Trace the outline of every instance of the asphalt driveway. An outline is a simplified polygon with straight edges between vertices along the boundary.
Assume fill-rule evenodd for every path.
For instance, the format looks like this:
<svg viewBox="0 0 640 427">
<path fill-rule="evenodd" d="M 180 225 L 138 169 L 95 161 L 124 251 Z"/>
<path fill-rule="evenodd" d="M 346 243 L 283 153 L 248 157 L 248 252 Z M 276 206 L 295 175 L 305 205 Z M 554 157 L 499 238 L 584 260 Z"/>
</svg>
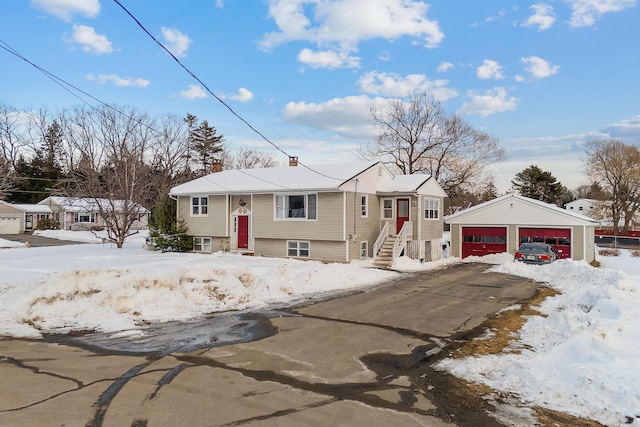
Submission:
<svg viewBox="0 0 640 427">
<path fill-rule="evenodd" d="M 6 235 L 0 234 L 0 238 L 11 241 L 23 243 L 29 242 L 30 246 L 34 247 L 57 246 L 79 244 L 83 244 L 82 242 L 62 240 L 58 239 L 54 239 L 30 234 L 16 234 Z"/>
<path fill-rule="evenodd" d="M 500 426 L 499 422 L 488 414 L 491 408 L 482 400 L 469 401 L 456 395 L 456 385 L 451 376 L 430 368 L 434 362 L 447 355 L 450 347 L 483 333 L 482 324 L 496 311 L 532 297 L 541 284 L 526 279 L 488 272 L 485 264 L 461 263 L 446 269 L 405 275 L 400 279 L 367 291 L 295 308 L 270 319 L 271 332 L 259 340 L 215 347 L 215 339 L 199 350 L 165 355 L 151 354 L 117 353 L 62 341 L 0 339 L 0 426 L 49 425 L 88 426 L 292 426 Z"/>
</svg>

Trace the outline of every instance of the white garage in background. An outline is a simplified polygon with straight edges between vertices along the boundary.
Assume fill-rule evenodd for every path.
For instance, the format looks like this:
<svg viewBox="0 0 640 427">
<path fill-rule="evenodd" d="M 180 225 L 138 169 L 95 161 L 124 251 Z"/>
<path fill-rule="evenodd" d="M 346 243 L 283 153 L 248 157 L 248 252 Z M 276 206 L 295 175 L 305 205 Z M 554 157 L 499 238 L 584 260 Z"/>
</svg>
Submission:
<svg viewBox="0 0 640 427">
<path fill-rule="evenodd" d="M 595 259 L 594 231 L 597 220 L 536 200 L 513 194 L 508 194 L 498 198 L 448 216 L 443 219 L 451 226 L 451 255 L 463 258 L 470 256 L 480 256 L 496 253 L 508 252 L 514 254 L 520 244 L 527 241 L 548 243 L 557 249 L 561 258 L 569 258 L 590 262 Z"/>
<path fill-rule="evenodd" d="M 34 204 L 11 204 L 0 200 L 0 234 L 20 234 L 34 230 L 39 220 L 50 217 L 51 211 L 50 207 Z"/>
</svg>

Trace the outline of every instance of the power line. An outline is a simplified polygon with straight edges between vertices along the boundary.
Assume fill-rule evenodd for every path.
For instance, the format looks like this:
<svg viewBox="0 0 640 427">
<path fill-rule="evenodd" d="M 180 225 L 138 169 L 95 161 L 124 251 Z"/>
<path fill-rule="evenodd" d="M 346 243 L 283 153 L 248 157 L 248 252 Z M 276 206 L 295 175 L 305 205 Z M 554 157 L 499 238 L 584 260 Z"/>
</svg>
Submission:
<svg viewBox="0 0 640 427">
<path fill-rule="evenodd" d="M 204 87 L 206 91 L 210 94 L 219 102 L 224 106 L 237 118 L 250 128 L 255 133 L 276 149 L 287 157 L 292 157 L 276 144 L 255 128 L 246 120 L 238 114 L 225 102 L 211 91 L 207 85 L 195 74 L 178 59 L 167 47 L 148 31 L 142 23 L 118 0 L 114 0 L 115 3 L 122 8 L 125 13 L 131 17 L 134 21 L 157 45 L 171 56 L 175 62 L 189 74 L 193 78 Z M 344 181 L 344 179 L 329 176 L 311 168 L 299 161 L 299 165 L 300 165 L 319 175 L 323 176 L 330 179 Z"/>
</svg>

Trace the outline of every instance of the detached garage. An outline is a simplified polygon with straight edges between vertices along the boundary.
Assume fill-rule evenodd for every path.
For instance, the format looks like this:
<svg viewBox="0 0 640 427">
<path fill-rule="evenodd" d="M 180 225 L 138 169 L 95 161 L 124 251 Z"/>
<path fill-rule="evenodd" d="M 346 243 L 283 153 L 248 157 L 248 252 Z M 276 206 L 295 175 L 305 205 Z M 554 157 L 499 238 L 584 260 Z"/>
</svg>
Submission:
<svg viewBox="0 0 640 427">
<path fill-rule="evenodd" d="M 520 244 L 526 242 L 543 242 L 551 245 L 559 252 L 560 258 L 568 258 L 590 262 L 595 258 L 594 232 L 597 221 L 585 216 L 571 212 L 553 205 L 513 194 L 509 194 L 448 216 L 443 219 L 451 226 L 451 255 L 463 258 L 470 256 L 481 256 L 504 252 L 515 253 Z"/>
</svg>

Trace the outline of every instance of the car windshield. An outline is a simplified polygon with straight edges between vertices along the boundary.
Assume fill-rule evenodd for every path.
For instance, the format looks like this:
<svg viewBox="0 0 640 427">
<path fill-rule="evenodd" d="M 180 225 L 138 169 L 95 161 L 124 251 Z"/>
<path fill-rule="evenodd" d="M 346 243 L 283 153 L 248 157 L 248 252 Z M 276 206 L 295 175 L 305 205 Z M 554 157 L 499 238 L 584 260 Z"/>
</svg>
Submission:
<svg viewBox="0 0 640 427">
<path fill-rule="evenodd" d="M 547 252 L 548 250 L 548 246 L 546 245 L 527 243 L 525 243 L 520 246 L 519 250 L 534 251 L 538 251 Z"/>
</svg>

